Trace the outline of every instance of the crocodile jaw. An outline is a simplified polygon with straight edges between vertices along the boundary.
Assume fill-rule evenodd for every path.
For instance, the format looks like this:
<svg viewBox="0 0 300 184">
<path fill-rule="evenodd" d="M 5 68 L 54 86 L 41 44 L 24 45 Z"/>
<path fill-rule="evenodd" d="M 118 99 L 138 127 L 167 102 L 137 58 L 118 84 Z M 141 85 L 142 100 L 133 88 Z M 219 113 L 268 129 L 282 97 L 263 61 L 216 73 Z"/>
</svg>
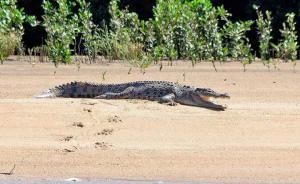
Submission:
<svg viewBox="0 0 300 184">
<path fill-rule="evenodd" d="M 218 99 L 216 98 L 228 99 L 231 97 L 225 93 L 224 94 L 220 94 L 220 96 L 211 96 L 203 95 L 199 95 L 202 100 L 208 102 L 212 102 L 211 98 Z"/>
<path fill-rule="evenodd" d="M 200 95 L 201 100 L 206 103 L 208 103 L 205 105 L 209 105 L 208 104 L 212 106 L 211 108 L 214 109 L 224 110 L 228 107 L 225 105 L 221 105 L 217 103 L 215 103 L 217 102 L 211 99 L 215 99 L 220 98 L 225 99 L 229 99 L 230 97 L 226 94 L 222 94 L 219 96 L 212 96 Z"/>
<path fill-rule="evenodd" d="M 210 96 L 204 96 L 200 95 L 200 96 L 202 100 L 207 102 L 211 102 Z"/>
</svg>

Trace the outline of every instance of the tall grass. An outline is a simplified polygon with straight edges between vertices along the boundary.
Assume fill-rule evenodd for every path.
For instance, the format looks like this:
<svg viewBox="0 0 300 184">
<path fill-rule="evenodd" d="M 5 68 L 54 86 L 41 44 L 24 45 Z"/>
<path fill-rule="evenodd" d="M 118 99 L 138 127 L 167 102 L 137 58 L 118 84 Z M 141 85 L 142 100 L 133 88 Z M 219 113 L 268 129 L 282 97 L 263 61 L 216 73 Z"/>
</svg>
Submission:
<svg viewBox="0 0 300 184">
<path fill-rule="evenodd" d="M 3 63 L 5 58 L 6 58 L 10 55 L 14 53 L 15 50 L 20 43 L 20 39 L 13 33 L 1 33 L 0 31 L 0 61 L 2 65 Z"/>
</svg>

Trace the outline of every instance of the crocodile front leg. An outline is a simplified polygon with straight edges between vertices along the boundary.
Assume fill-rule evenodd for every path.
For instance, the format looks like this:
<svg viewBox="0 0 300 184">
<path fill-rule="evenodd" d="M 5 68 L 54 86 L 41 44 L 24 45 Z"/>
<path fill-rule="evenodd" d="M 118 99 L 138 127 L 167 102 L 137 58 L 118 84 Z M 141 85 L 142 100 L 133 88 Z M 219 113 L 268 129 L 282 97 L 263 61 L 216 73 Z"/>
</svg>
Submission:
<svg viewBox="0 0 300 184">
<path fill-rule="evenodd" d="M 167 95 L 160 97 L 159 101 L 160 103 L 164 103 L 168 105 L 173 106 L 177 105 L 178 104 L 174 101 L 175 97 L 175 94 L 171 93 L 172 94 L 167 94 Z"/>
</svg>

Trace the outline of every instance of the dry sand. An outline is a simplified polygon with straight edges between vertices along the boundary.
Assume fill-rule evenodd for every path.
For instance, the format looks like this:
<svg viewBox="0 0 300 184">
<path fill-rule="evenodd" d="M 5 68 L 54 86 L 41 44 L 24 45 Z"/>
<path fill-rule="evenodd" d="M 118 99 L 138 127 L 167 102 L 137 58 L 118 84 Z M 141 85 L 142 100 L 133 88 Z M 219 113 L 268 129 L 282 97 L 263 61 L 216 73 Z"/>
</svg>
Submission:
<svg viewBox="0 0 300 184">
<path fill-rule="evenodd" d="M 249 66 L 247 72 L 243 72 L 240 63 L 217 64 L 219 72 L 214 72 L 210 63 L 201 63 L 192 68 L 190 63 L 177 62 L 171 67 L 165 65 L 161 73 L 158 66 L 151 66 L 144 75 L 135 67 L 128 76 L 129 67 L 123 64 L 108 64 L 82 65 L 79 73 L 75 65 L 65 66 L 60 64 L 55 76 L 53 64 L 31 64 L 24 62 L 9 61 L 0 67 L 0 180 L 22 178 L 66 178 L 71 177 L 152 180 L 213 182 L 264 183 L 300 183 L 300 71 L 293 73 L 291 64 L 280 64 L 280 71 L 268 70 L 258 62 Z M 139 80 L 167 80 L 202 87 L 209 87 L 220 92 L 228 92 L 231 96 L 231 100 L 220 100 L 219 103 L 228 105 L 228 109 L 222 113 L 200 108 L 179 105 L 172 107 L 154 102 L 133 100 L 60 99 L 36 99 L 32 97 L 51 87 L 74 80 L 110 83 L 116 83 Z M 16 168 L 11 176 L 5 175 L 15 164 Z M 104 82 L 101 74 L 107 70 Z"/>
</svg>

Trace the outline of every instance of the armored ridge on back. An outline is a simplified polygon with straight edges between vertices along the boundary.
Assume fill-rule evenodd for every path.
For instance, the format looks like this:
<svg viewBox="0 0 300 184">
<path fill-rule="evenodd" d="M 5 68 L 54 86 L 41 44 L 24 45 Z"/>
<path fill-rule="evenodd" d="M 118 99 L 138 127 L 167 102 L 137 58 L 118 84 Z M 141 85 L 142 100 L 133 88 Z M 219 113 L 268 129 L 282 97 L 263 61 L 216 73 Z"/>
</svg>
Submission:
<svg viewBox="0 0 300 184">
<path fill-rule="evenodd" d="M 97 84 L 85 82 L 73 82 L 57 86 L 35 97 L 40 98 L 51 98 L 55 97 L 76 98 L 85 98 L 108 99 L 143 99 L 148 100 L 157 101 L 161 103 L 166 103 L 170 105 L 174 105 L 177 103 L 184 105 L 195 106 L 202 107 L 214 110 L 225 110 L 227 107 L 213 103 L 209 99 L 210 97 L 217 98 L 230 98 L 230 96 L 225 93 L 218 93 L 208 88 L 195 88 L 190 86 L 182 85 L 176 83 L 164 81 L 138 81 L 136 82 L 125 83 L 119 84 Z"/>
</svg>

